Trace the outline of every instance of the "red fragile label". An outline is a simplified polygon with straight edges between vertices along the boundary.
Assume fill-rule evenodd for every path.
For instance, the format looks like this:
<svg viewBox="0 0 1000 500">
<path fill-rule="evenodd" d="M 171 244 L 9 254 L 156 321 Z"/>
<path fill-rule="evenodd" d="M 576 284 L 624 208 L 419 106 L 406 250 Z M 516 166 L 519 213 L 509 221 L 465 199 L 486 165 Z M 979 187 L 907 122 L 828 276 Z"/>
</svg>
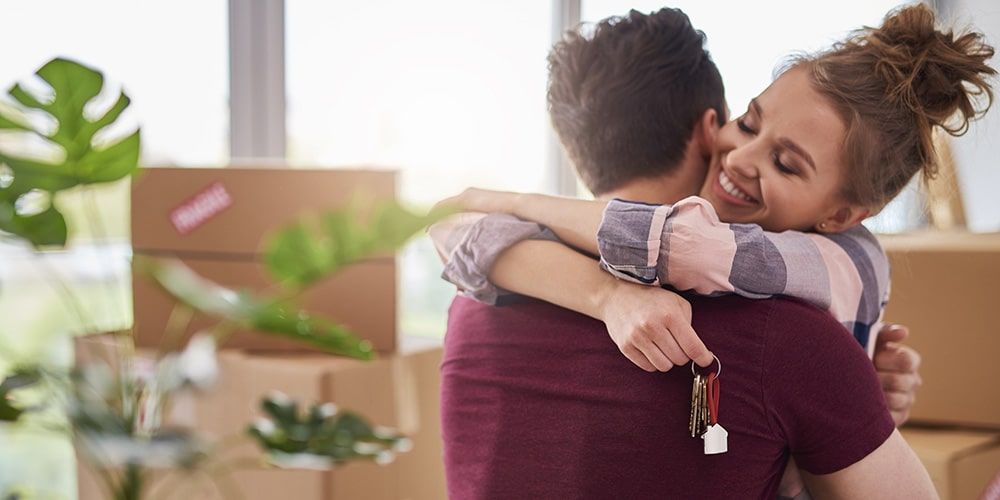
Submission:
<svg viewBox="0 0 1000 500">
<path fill-rule="evenodd" d="M 232 199 L 221 182 L 216 181 L 212 184 L 170 212 L 170 219 L 175 229 L 182 235 L 186 235 L 212 218 L 227 208 L 232 204 Z"/>
</svg>

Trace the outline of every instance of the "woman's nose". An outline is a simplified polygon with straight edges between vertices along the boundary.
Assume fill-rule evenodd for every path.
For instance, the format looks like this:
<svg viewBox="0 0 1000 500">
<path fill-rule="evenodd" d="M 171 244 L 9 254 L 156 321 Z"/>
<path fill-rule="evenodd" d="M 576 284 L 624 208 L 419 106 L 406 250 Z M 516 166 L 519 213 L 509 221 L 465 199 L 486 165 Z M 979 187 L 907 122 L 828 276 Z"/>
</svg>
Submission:
<svg viewBox="0 0 1000 500">
<path fill-rule="evenodd" d="M 754 148 L 750 145 L 745 145 L 734 149 L 729 152 L 728 157 L 729 170 L 747 179 L 753 179 L 759 176 L 759 172 L 756 166 L 757 157 L 754 153 Z"/>
</svg>

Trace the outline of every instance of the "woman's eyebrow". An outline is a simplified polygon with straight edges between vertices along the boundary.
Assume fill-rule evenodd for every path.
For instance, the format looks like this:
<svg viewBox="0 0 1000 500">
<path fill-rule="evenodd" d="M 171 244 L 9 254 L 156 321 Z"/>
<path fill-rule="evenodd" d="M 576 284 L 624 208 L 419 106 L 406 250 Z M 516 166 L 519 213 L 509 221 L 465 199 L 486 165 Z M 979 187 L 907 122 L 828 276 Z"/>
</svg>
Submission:
<svg viewBox="0 0 1000 500">
<path fill-rule="evenodd" d="M 777 140 L 782 146 L 803 158 L 812 168 L 815 173 L 816 169 L 815 164 L 811 156 L 801 147 L 790 139 L 785 137 L 782 137 Z"/>
<path fill-rule="evenodd" d="M 782 137 L 778 139 L 779 144 L 796 154 L 802 157 L 812 168 L 815 173 L 816 169 L 815 164 L 811 156 L 800 146 L 789 138 Z M 750 100 L 750 106 L 759 117 L 763 118 L 763 113 L 762 108 L 756 98 Z"/>
</svg>

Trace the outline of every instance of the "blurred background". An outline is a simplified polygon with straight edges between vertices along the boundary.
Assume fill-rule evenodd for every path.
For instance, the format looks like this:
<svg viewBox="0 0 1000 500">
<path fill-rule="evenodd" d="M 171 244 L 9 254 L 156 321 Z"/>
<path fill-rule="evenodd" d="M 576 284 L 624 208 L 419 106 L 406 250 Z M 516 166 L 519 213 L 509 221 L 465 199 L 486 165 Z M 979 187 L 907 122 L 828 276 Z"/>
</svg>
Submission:
<svg viewBox="0 0 1000 500">
<path fill-rule="evenodd" d="M 707 36 L 708 46 L 725 79 L 730 110 L 736 115 L 771 81 L 773 69 L 790 53 L 822 49 L 854 27 L 878 24 L 883 15 L 901 2 L 886 0 L 720 2 L 701 0 L 652 1 L 626 0 L 376 0 L 354 1 L 286 0 L 6 0 L 0 4 L 5 21 L 0 44 L 6 48 L 0 81 L 7 86 L 32 74 L 41 63 L 60 55 L 102 70 L 113 87 L 123 85 L 133 101 L 127 118 L 143 127 L 143 166 L 222 167 L 235 164 L 305 167 L 372 166 L 400 171 L 399 194 L 405 201 L 427 206 L 468 186 L 574 195 L 582 194 L 550 128 L 545 104 L 547 52 L 566 28 L 634 10 L 648 12 L 666 6 L 682 8 Z M 0 364 L 39 353 L 64 361 L 69 352 L 43 333 L 69 326 L 64 312 L 36 307 L 57 302 L 40 298 L 60 292 L 40 285 L 39 273 L 21 248 L 0 244 Z M 83 228 L 74 251 L 53 258 L 53 270 L 71 277 L 95 323 L 117 326 L 131 321 L 126 266 L 105 265 L 116 241 L 128 241 L 127 207 L 98 230 Z M 974 232 L 1000 231 L 1000 198 L 993 193 L 1000 182 L 1000 111 L 995 108 L 952 146 L 967 225 Z M 71 447 L 41 432 L 16 434 L 0 430 L 0 493 L 14 485 L 32 484 L 42 494 L 66 499 L 75 492 Z M 441 337 L 453 288 L 439 279 L 440 265 L 428 241 L 418 240 L 400 254 L 399 330 L 405 335 Z M 935 6 L 944 18 L 960 26 L 973 23 L 995 44 L 1000 43 L 1000 5 L 994 0 L 938 0 Z M 923 196 L 912 188 L 867 225 L 879 232 L 902 232 L 927 225 Z M 86 211 L 87 202 L 69 199 L 65 204 Z M 120 199 L 127 200 L 127 187 L 116 187 Z"/>
</svg>

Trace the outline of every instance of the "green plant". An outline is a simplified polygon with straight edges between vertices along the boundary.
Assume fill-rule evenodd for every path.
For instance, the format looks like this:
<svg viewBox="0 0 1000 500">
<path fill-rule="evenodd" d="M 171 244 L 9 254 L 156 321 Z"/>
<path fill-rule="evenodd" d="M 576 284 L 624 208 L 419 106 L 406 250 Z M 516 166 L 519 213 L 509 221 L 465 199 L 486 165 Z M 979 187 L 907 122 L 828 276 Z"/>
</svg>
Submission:
<svg viewBox="0 0 1000 500">
<path fill-rule="evenodd" d="M 424 227 L 447 214 L 441 210 L 419 215 L 393 203 L 371 207 L 352 206 L 303 218 L 279 229 L 267 243 L 265 260 L 277 284 L 267 292 L 231 289 L 202 278 L 178 261 L 140 258 L 133 265 L 137 275 L 154 281 L 177 300 L 178 308 L 215 318 L 215 325 L 192 338 L 186 345 L 170 346 L 160 354 L 153 374 L 139 375 L 127 369 L 133 348 L 119 349 L 120 358 L 113 362 L 84 362 L 67 375 L 39 366 L 24 368 L 5 377 L 0 385 L 0 422 L 17 422 L 35 408 L 21 403 L 16 392 L 39 384 L 54 388 L 64 403 L 69 427 L 79 450 L 101 471 L 110 495 L 122 500 L 142 497 L 150 468 L 197 468 L 207 461 L 214 448 L 189 429 L 164 429 L 160 418 L 171 397 L 181 391 L 210 386 L 214 379 L 216 350 L 236 328 L 247 328 L 300 341 L 338 355 L 370 360 L 374 356 L 371 346 L 332 319 L 314 316 L 298 308 L 295 300 L 312 285 L 352 263 L 376 253 L 393 252 Z M 109 108 L 94 113 L 94 100 L 105 89 L 102 73 L 67 59 L 55 59 L 41 67 L 36 74 L 49 90 L 39 96 L 16 84 L 7 92 L 12 104 L 0 106 L 0 133 L 21 137 L 30 151 L 13 152 L 0 147 L 0 237 L 24 240 L 39 254 L 66 247 L 73 229 L 56 203 L 58 193 L 121 180 L 139 173 L 140 129 L 116 138 L 106 137 L 131 102 L 123 91 Z M 371 459 L 383 460 L 406 448 L 408 441 L 393 431 L 371 426 L 360 416 L 325 405 L 312 406 L 304 417 L 298 414 L 298 404 L 274 395 L 263 399 L 262 406 L 271 419 L 260 421 L 248 431 L 263 449 L 273 467 L 331 467 L 348 460 Z M 59 284 L 68 307 L 78 308 L 64 283 Z M 113 338 L 129 340 L 118 332 Z"/>
</svg>

